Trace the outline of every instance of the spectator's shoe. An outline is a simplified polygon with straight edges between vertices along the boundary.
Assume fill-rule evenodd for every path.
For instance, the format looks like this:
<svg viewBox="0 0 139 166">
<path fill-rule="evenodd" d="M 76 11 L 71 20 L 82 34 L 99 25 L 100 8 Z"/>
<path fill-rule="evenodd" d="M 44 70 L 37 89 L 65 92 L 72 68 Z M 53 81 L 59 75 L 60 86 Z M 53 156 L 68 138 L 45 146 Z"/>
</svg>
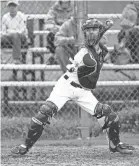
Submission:
<svg viewBox="0 0 139 166">
<path fill-rule="evenodd" d="M 118 152 L 122 154 L 132 154 L 135 149 L 133 146 L 123 143 L 120 142 L 116 147 L 112 147 L 109 143 L 109 146 L 110 152 L 114 152 L 112 153 Z"/>
<path fill-rule="evenodd" d="M 19 146 L 15 146 L 11 151 L 12 154 L 15 155 L 24 155 L 29 151 L 29 147 L 28 149 L 25 145 L 17 145 Z"/>
</svg>

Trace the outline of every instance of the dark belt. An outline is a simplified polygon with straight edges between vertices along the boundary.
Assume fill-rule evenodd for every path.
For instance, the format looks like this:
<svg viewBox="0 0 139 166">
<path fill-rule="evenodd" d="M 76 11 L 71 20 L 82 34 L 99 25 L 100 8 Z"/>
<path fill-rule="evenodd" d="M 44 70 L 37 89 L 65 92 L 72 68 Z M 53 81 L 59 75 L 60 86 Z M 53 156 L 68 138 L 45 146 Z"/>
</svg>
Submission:
<svg viewBox="0 0 139 166">
<path fill-rule="evenodd" d="M 73 81 L 70 83 L 73 87 L 80 88 L 82 88 L 82 86 L 78 84 Z M 67 80 L 69 77 L 66 75 L 64 75 L 64 78 Z"/>
</svg>

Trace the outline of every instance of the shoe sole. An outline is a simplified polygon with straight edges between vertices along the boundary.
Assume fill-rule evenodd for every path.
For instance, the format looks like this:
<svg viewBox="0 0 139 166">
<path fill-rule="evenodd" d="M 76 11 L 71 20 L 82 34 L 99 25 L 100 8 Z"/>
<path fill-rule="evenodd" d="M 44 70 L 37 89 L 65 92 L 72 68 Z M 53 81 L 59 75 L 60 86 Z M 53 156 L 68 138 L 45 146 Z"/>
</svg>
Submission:
<svg viewBox="0 0 139 166">
<path fill-rule="evenodd" d="M 12 155 L 24 155 L 29 151 L 23 152 L 25 153 L 20 153 L 20 151 L 16 151 L 18 152 L 14 151 L 14 150 L 15 149 L 11 150 Z"/>
<path fill-rule="evenodd" d="M 19 151 L 19 153 L 15 153 L 11 151 L 11 154 L 14 156 L 24 156 L 27 152 L 23 154 L 22 155 Z"/>
<path fill-rule="evenodd" d="M 124 150 L 126 149 L 123 150 L 122 148 L 122 150 L 117 148 L 117 151 L 115 152 L 118 152 L 122 154 L 133 154 L 133 150 L 128 150 L 130 149 Z"/>
</svg>

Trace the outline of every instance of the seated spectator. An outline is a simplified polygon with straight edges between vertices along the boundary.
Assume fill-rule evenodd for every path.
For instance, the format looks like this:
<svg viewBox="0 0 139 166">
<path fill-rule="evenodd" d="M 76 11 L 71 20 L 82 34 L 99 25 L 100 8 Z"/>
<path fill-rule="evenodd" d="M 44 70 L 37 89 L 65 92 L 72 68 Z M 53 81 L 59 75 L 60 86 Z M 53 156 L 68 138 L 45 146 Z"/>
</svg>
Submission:
<svg viewBox="0 0 139 166">
<path fill-rule="evenodd" d="M 22 12 L 18 11 L 18 6 L 19 4 L 17 0 L 9 0 L 7 3 L 7 5 L 9 12 L 4 15 L 2 19 L 2 31 L 1 42 L 2 48 L 13 48 L 13 54 L 12 52 L 13 59 L 15 64 L 20 64 L 21 62 L 21 45 L 25 45 L 23 46 L 27 47 L 27 38 L 28 32 L 26 26 L 26 18 L 24 14 Z"/>
<path fill-rule="evenodd" d="M 76 54 L 78 50 L 77 51 L 77 46 L 75 46 L 76 41 L 77 29 L 77 24 L 76 19 L 72 17 L 71 19 L 66 21 L 61 27 L 59 31 L 56 33 L 55 38 L 55 44 L 56 48 L 55 55 L 64 73 L 65 71 L 66 73 L 67 67 L 66 69 L 67 64 L 69 64 L 70 63 L 69 58 L 71 57 L 73 59 L 75 54 Z"/>
<path fill-rule="evenodd" d="M 45 24 L 44 29 L 50 31 L 50 32 L 47 36 L 47 46 L 46 46 L 50 51 L 53 55 L 55 53 L 55 49 L 54 40 L 56 32 L 58 32 L 59 29 L 63 23 L 69 19 L 70 19 L 73 14 L 73 9 L 72 4 L 70 0 L 58 0 L 50 9 L 47 15 L 47 18 L 45 20 Z"/>
<path fill-rule="evenodd" d="M 119 49 L 115 50 L 118 52 L 120 51 L 118 51 L 121 47 L 128 50 L 129 50 L 131 57 L 130 63 L 139 63 L 139 2 L 131 2 L 131 3 L 127 5 L 124 9 L 122 13 L 122 17 L 120 23 L 122 29 L 118 35 L 118 41 Z"/>
</svg>

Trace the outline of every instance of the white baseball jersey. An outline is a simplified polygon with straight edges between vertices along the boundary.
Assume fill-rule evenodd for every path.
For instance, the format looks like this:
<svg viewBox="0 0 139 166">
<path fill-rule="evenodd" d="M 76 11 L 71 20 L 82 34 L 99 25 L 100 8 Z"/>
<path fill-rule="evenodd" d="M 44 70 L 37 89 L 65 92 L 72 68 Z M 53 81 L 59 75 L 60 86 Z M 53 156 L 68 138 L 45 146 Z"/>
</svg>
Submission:
<svg viewBox="0 0 139 166">
<path fill-rule="evenodd" d="M 93 115 L 94 115 L 94 111 L 98 101 L 92 93 L 92 92 L 83 88 L 75 87 L 70 83 L 74 82 L 78 84 L 79 84 L 77 73 L 78 66 L 84 65 L 83 64 L 83 58 L 86 53 L 88 53 L 88 50 L 85 48 L 83 48 L 75 55 L 74 60 L 74 64 L 71 65 L 73 65 L 75 69 L 74 72 L 70 72 L 68 71 L 64 74 L 61 77 L 57 82 L 47 101 L 50 101 L 54 103 L 58 108 L 59 111 L 67 101 L 72 100 L 81 107 L 89 113 Z M 65 78 L 66 75 L 66 80 Z"/>
<path fill-rule="evenodd" d="M 26 18 L 25 14 L 19 11 L 18 11 L 16 16 L 15 17 L 11 17 L 9 12 L 4 15 L 2 19 L 2 29 L 3 33 L 11 32 L 15 31 L 20 33 L 24 33 L 26 36 L 28 33 L 26 26 Z"/>
</svg>

